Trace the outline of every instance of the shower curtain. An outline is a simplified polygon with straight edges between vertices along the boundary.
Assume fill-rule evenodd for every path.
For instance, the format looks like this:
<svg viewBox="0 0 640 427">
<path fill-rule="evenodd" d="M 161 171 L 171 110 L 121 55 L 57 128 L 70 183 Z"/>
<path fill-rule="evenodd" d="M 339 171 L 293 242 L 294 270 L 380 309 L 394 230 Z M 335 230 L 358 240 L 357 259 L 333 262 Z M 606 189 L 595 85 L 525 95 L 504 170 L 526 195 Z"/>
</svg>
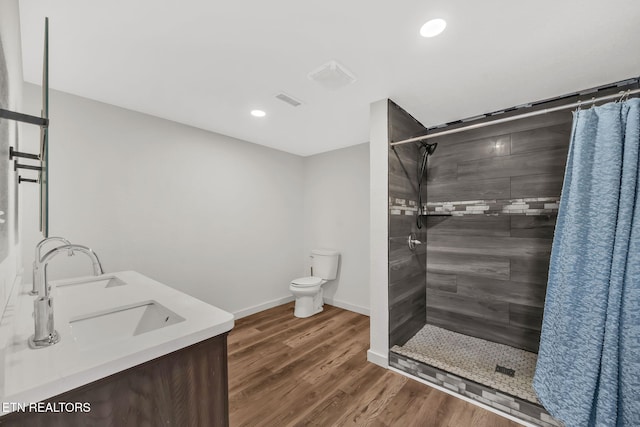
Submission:
<svg viewBox="0 0 640 427">
<path fill-rule="evenodd" d="M 640 99 L 632 99 L 625 102 L 615 102 L 574 113 L 573 129 L 551 257 L 540 348 L 533 386 L 545 408 L 568 427 L 603 426 L 631 427 L 640 425 L 640 145 Z"/>
</svg>

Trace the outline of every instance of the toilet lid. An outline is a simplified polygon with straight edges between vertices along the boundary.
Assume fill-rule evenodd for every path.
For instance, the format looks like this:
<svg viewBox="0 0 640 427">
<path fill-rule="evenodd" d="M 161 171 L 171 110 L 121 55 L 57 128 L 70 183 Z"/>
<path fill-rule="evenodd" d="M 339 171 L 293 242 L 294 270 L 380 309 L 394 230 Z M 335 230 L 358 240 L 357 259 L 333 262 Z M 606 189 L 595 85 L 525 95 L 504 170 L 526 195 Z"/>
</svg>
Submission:
<svg viewBox="0 0 640 427">
<path fill-rule="evenodd" d="M 316 286 L 320 284 L 321 284 L 322 280 L 321 278 L 311 276 L 309 277 L 304 277 L 295 279 L 290 283 L 293 285 L 300 287 L 309 287 Z"/>
</svg>

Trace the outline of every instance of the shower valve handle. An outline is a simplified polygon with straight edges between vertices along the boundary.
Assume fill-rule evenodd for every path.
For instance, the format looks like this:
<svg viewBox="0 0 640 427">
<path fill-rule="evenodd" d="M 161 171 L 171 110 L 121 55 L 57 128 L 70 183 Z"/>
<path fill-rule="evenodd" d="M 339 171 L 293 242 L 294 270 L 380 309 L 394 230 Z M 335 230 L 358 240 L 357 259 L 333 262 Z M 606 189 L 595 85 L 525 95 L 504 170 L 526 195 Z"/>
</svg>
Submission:
<svg viewBox="0 0 640 427">
<path fill-rule="evenodd" d="M 416 239 L 416 236 L 413 232 L 409 234 L 407 241 L 408 245 L 410 250 L 415 250 L 415 249 L 417 245 L 421 245 L 422 243 L 421 241 Z"/>
</svg>

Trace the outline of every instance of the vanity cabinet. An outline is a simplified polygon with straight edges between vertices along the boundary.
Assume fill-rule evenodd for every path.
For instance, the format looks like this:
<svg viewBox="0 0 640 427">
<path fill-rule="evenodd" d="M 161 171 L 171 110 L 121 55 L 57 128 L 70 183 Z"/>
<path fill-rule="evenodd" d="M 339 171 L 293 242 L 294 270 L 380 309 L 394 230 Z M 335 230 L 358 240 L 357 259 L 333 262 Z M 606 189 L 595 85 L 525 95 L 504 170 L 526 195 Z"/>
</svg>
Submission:
<svg viewBox="0 0 640 427">
<path fill-rule="evenodd" d="M 0 426 L 59 427 L 82 426 L 175 426 L 179 427 L 198 426 L 224 427 L 229 425 L 228 408 L 227 332 L 149 361 L 69 391 L 46 400 L 46 402 L 77 402 L 90 404 L 90 412 L 54 413 L 40 413 L 14 412 L 0 417 Z"/>
</svg>

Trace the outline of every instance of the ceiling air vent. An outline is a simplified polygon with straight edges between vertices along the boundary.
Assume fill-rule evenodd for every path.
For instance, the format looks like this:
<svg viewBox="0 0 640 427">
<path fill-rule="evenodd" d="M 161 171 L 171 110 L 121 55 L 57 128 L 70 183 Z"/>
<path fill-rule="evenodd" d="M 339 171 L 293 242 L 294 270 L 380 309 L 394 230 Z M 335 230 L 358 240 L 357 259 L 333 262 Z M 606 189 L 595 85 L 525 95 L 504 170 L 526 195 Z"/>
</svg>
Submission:
<svg viewBox="0 0 640 427">
<path fill-rule="evenodd" d="M 326 88 L 334 90 L 344 87 L 354 82 L 357 78 L 350 71 L 336 61 L 332 60 L 308 74 L 308 78 Z"/>
<path fill-rule="evenodd" d="M 280 92 L 279 94 L 275 96 L 278 99 L 294 107 L 299 107 L 302 103 L 303 102 L 283 92 Z"/>
</svg>

